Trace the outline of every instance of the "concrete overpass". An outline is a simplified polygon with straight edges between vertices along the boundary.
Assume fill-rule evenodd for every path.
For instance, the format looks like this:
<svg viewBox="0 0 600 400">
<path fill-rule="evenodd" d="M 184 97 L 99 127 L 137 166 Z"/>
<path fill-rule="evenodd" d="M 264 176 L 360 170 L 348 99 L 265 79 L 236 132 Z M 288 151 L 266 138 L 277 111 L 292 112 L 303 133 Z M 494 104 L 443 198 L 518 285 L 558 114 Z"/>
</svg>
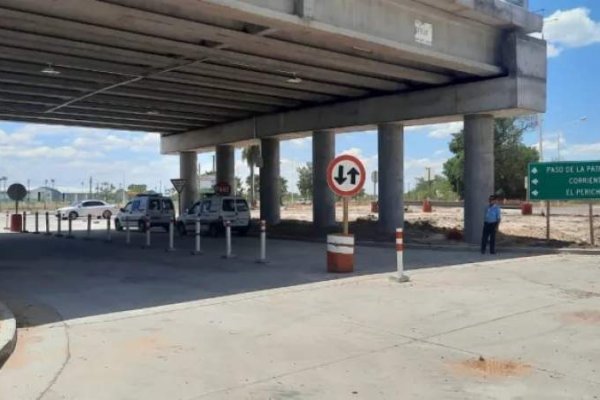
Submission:
<svg viewBox="0 0 600 400">
<path fill-rule="evenodd" d="M 261 213 L 271 223 L 279 222 L 278 179 L 280 138 L 313 135 L 315 224 L 323 227 L 335 222 L 334 198 L 325 185 L 325 167 L 334 154 L 335 133 L 365 127 L 379 128 L 380 222 L 382 230 L 391 232 L 402 223 L 403 161 L 403 126 L 465 119 L 465 227 L 467 241 L 478 241 L 486 196 L 493 191 L 493 117 L 545 111 L 546 73 L 546 42 L 527 36 L 542 29 L 542 18 L 529 12 L 525 0 L 479 0 L 0 0 L 0 118 L 7 120 L 160 132 L 162 153 L 180 153 L 182 177 L 189 179 L 183 202 L 190 203 L 198 193 L 194 180 L 197 151 L 216 147 L 218 180 L 234 181 L 234 145 L 261 142 L 263 162 L 261 173 Z"/>
</svg>

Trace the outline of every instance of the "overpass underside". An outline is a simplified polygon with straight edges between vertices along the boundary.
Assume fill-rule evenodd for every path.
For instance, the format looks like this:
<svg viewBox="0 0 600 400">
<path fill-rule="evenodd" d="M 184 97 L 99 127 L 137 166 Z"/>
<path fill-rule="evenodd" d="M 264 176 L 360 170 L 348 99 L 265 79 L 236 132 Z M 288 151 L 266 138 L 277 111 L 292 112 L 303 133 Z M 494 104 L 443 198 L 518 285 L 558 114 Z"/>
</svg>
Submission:
<svg viewBox="0 0 600 400">
<path fill-rule="evenodd" d="M 325 226 L 334 222 L 333 199 L 324 186 L 324 166 L 332 158 L 336 132 L 366 127 L 379 126 L 381 223 L 387 232 L 402 222 L 402 195 L 403 125 L 465 119 L 467 197 L 465 201 L 467 240 L 473 241 L 481 219 L 477 210 L 493 187 L 493 147 L 490 161 L 492 117 L 544 112 L 546 84 L 546 42 L 527 36 L 542 29 L 542 19 L 521 6 L 502 0 L 17 0 L 0 0 L 0 119 L 19 121 L 160 132 L 162 153 L 182 153 L 182 176 L 191 181 L 183 195 L 188 204 L 196 195 L 195 173 L 191 171 L 197 151 L 217 146 L 218 175 L 227 181 L 233 177 L 233 145 L 262 141 L 264 176 L 278 176 L 280 138 L 314 135 L 315 224 Z M 279 220 L 277 183 L 260 186 L 265 215 L 273 224 Z"/>
</svg>

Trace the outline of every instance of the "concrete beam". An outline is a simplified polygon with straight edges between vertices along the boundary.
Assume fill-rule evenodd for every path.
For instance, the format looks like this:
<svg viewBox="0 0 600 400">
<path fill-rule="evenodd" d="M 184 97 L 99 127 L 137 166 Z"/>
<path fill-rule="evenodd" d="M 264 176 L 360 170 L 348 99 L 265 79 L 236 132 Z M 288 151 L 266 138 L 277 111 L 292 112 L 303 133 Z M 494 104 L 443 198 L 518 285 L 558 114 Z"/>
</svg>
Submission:
<svg viewBox="0 0 600 400">
<path fill-rule="evenodd" d="M 488 80 L 377 97 L 309 108 L 257 117 L 175 135 L 163 136 L 161 140 L 161 153 L 171 153 L 187 149 L 200 149 L 220 143 L 231 143 L 258 138 L 291 133 L 308 135 L 315 130 L 339 129 L 349 127 L 370 127 L 376 124 L 399 121 L 413 123 L 423 120 L 443 119 L 444 121 L 461 120 L 463 115 L 480 113 L 504 115 L 517 115 L 545 111 L 545 81 L 528 77 L 503 77 Z"/>
<path fill-rule="evenodd" d="M 398 123 L 387 123 L 378 125 L 378 157 L 379 185 L 378 189 L 379 215 L 378 228 L 383 233 L 391 235 L 399 228 L 404 226 L 404 205 L 403 201 L 404 187 L 404 128 L 402 124 Z"/>
<path fill-rule="evenodd" d="M 227 183 L 231 188 L 233 193 L 235 193 L 235 147 L 228 145 L 218 145 L 216 148 L 216 179 L 217 183 Z"/>
</svg>

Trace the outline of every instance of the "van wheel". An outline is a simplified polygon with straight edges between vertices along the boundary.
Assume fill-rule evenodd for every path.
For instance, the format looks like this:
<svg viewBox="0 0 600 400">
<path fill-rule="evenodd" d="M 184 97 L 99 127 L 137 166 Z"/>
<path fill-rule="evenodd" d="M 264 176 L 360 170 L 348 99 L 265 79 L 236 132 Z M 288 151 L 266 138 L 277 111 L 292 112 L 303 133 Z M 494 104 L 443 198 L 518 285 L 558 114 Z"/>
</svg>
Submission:
<svg viewBox="0 0 600 400">
<path fill-rule="evenodd" d="M 210 236 L 215 238 L 218 237 L 219 231 L 218 225 L 213 223 L 213 224 L 210 225 L 208 233 Z"/>
<path fill-rule="evenodd" d="M 115 229 L 118 231 L 123 231 L 123 227 L 121 223 L 118 219 L 115 219 Z"/>
<path fill-rule="evenodd" d="M 138 223 L 138 230 L 143 233 L 147 232 L 146 231 L 146 225 L 145 221 L 141 220 L 139 220 Z"/>
</svg>

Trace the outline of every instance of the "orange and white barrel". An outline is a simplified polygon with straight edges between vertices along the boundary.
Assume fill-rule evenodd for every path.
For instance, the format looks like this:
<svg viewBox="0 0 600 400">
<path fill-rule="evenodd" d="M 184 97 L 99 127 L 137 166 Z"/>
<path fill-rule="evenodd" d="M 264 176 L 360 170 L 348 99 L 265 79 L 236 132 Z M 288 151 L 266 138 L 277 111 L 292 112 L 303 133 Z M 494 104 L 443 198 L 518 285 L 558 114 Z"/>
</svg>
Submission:
<svg viewBox="0 0 600 400">
<path fill-rule="evenodd" d="M 328 272 L 335 273 L 348 273 L 354 271 L 354 236 L 352 235 L 333 234 L 327 236 L 327 262 Z"/>
</svg>

